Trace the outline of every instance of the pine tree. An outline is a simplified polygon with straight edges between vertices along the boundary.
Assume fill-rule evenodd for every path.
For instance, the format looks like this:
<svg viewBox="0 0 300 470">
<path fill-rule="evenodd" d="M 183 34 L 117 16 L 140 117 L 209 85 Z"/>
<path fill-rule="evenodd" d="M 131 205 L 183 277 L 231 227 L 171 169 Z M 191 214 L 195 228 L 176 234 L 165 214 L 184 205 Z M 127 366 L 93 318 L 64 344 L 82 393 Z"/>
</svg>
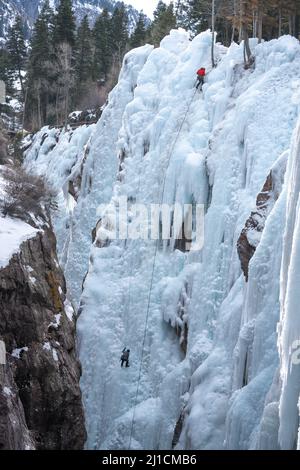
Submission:
<svg viewBox="0 0 300 470">
<path fill-rule="evenodd" d="M 191 30 L 190 17 L 190 9 L 189 0 L 177 0 L 176 4 L 175 5 L 175 13 L 177 24 L 177 26 L 183 28 L 187 30 Z"/>
<path fill-rule="evenodd" d="M 29 69 L 35 77 L 42 74 L 46 76 L 49 70 L 45 70 L 45 63 L 48 63 L 53 53 L 52 40 L 52 36 L 54 25 L 54 11 L 50 8 L 48 0 L 46 0 L 36 21 L 34 27 L 31 42 L 31 49 L 29 59 Z"/>
<path fill-rule="evenodd" d="M 120 6 L 116 7 L 113 13 L 111 21 L 111 41 L 113 52 L 115 50 L 114 57 L 118 64 L 121 65 L 124 54 L 125 53 L 129 38 L 128 35 L 128 18 L 126 10 L 124 3 L 121 3 Z"/>
<path fill-rule="evenodd" d="M 56 110 L 56 121 L 59 126 L 63 123 L 67 126 L 68 115 L 72 107 L 72 91 L 74 88 L 74 59 L 72 46 L 67 42 L 62 42 L 56 50 L 56 64 L 57 68 L 56 89 L 56 102 L 55 106 Z"/>
<path fill-rule="evenodd" d="M 154 17 L 153 23 L 156 23 L 160 18 L 166 11 L 167 9 L 167 5 L 161 0 L 159 0 L 159 1 L 155 10 L 154 11 L 153 15 Z"/>
<path fill-rule="evenodd" d="M 40 128 L 42 125 L 51 123 L 51 116 L 50 107 L 54 100 L 56 75 L 55 74 L 55 57 L 52 37 L 54 26 L 54 13 L 49 5 L 49 1 L 46 0 L 38 17 L 35 23 L 31 43 L 31 48 L 28 63 L 26 86 L 27 90 L 26 110 L 26 122 L 35 128 Z"/>
<path fill-rule="evenodd" d="M 56 44 L 67 43 L 73 47 L 75 44 L 75 35 L 76 27 L 75 18 L 72 7 L 72 0 L 60 0 L 59 7 L 58 5 L 57 12 L 54 33 L 54 40 Z"/>
<path fill-rule="evenodd" d="M 104 9 L 97 19 L 95 23 L 93 31 L 94 47 L 93 69 L 92 71 L 93 79 L 97 81 L 102 80 L 106 81 L 112 61 L 112 53 L 113 55 L 111 40 L 111 19 L 107 9 Z"/>
<path fill-rule="evenodd" d="M 72 106 L 72 91 L 74 87 L 75 74 L 74 71 L 74 56 L 75 38 L 76 26 L 75 19 L 72 7 L 72 0 L 60 0 L 55 18 L 55 24 L 53 36 L 56 59 L 54 65 L 57 71 L 56 78 L 56 101 L 55 105 L 56 113 L 56 121 L 58 125 L 64 122 L 66 126 L 67 124 L 68 115 Z"/>
<path fill-rule="evenodd" d="M 82 94 L 86 88 L 89 82 L 92 78 L 93 61 L 92 38 L 92 33 L 89 26 L 88 18 L 86 15 L 82 20 L 80 25 L 77 31 L 76 41 L 75 58 L 75 90 L 77 103 L 80 99 Z"/>
<path fill-rule="evenodd" d="M 6 47 L 9 54 L 9 58 L 11 71 L 14 78 L 18 78 L 19 80 L 23 96 L 24 98 L 24 87 L 23 82 L 22 71 L 24 70 L 27 53 L 24 36 L 22 20 L 20 16 L 17 16 L 15 22 L 11 28 L 9 32 L 7 43 Z"/>
<path fill-rule="evenodd" d="M 155 46 L 159 45 L 161 40 L 168 34 L 169 34 L 170 30 L 176 28 L 176 17 L 174 13 L 174 6 L 172 2 L 168 6 L 161 1 L 159 1 L 158 5 L 154 13 L 154 20 L 151 26 L 150 34 L 151 36 L 151 40 Z"/>
<path fill-rule="evenodd" d="M 211 14 L 212 10 L 211 6 L 211 0 L 189 0 L 189 15 L 191 28 L 194 33 L 197 34 L 210 28 L 211 24 Z"/>
<path fill-rule="evenodd" d="M 213 27 L 212 17 L 213 4 L 214 2 L 214 9 L 215 29 L 218 34 L 218 40 L 226 45 L 230 45 L 231 40 L 232 22 L 228 17 L 232 14 L 231 10 L 232 5 L 235 0 L 177 0 L 175 7 L 175 13 L 177 21 L 177 26 L 185 28 L 194 35 Z"/>
<path fill-rule="evenodd" d="M 145 44 L 146 36 L 145 16 L 142 11 L 139 15 L 138 21 L 137 22 L 136 27 L 130 39 L 130 47 L 135 48 Z"/>
<path fill-rule="evenodd" d="M 0 80 L 4 81 L 6 85 L 6 89 L 8 94 L 14 94 L 14 89 L 13 85 L 14 81 L 14 74 L 11 68 L 10 59 L 9 54 L 7 50 L 3 48 L 4 49 L 0 49 Z"/>
</svg>

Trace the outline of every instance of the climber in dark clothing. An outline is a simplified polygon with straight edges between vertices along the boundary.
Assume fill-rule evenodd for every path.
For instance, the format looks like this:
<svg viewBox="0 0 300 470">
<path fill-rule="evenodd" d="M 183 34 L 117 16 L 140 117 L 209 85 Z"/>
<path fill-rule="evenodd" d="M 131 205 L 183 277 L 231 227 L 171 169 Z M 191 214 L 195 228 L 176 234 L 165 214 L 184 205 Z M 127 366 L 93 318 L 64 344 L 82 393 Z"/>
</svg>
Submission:
<svg viewBox="0 0 300 470">
<path fill-rule="evenodd" d="M 196 88 L 197 90 L 201 85 L 201 90 L 204 83 L 204 79 L 206 75 L 206 69 L 202 67 L 197 71 L 197 75 L 198 81 Z"/>
<path fill-rule="evenodd" d="M 129 358 L 130 350 L 125 348 L 124 348 L 122 352 L 121 359 L 120 357 L 121 362 L 121 366 L 122 368 L 124 364 L 124 362 L 126 367 L 129 367 Z"/>
</svg>

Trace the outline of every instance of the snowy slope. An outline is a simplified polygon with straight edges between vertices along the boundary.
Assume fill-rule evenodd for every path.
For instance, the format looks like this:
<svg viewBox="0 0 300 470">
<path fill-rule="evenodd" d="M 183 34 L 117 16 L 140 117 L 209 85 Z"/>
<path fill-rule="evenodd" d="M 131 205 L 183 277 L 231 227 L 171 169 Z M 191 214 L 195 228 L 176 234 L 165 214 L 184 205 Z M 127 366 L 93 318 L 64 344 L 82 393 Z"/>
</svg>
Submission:
<svg viewBox="0 0 300 470">
<path fill-rule="evenodd" d="M 18 252 L 21 243 L 25 241 L 30 238 L 35 236 L 38 230 L 20 220 L 0 217 L 0 269 L 4 267 L 8 264 L 10 259 L 14 253 Z"/>
<path fill-rule="evenodd" d="M 33 237 L 37 234 L 38 230 L 30 225 L 19 219 L 15 219 L 8 216 L 4 217 L 0 216 L 0 269 L 8 265 L 12 256 L 19 251 L 20 245 L 25 241 Z M 5 186 L 5 179 L 2 171 L 4 167 L 0 165 L 0 202 L 6 197 Z"/>
<path fill-rule="evenodd" d="M 298 368 L 291 368 L 291 344 L 300 334 L 296 311 L 298 272 L 298 178 L 299 131 L 295 130 L 299 112 L 299 83 L 300 49 L 297 39 L 286 37 L 259 45 L 252 41 L 256 59 L 255 68 L 245 71 L 243 67 L 243 48 L 234 44 L 227 50 L 220 45 L 216 46 L 217 68 L 210 72 L 202 94 L 194 91 L 195 71 L 200 65 L 210 69 L 210 33 L 203 33 L 190 42 L 187 33 L 174 30 L 154 51 L 149 45 L 131 52 L 125 58 L 119 82 L 110 96 L 108 105 L 96 126 L 54 136 L 55 130 L 42 130 L 27 153 L 26 164 L 32 170 L 43 174 L 59 188 L 64 188 L 60 200 L 61 209 L 55 221 L 62 261 L 65 267 L 71 300 L 78 305 L 81 283 L 89 261 L 89 271 L 84 283 L 78 325 L 83 372 L 82 383 L 88 432 L 87 448 L 144 448 L 213 449 L 294 448 L 297 442 L 299 383 Z M 98 204 L 110 202 L 110 209 L 117 205 L 119 196 L 125 196 L 130 208 L 132 203 L 199 203 L 205 205 L 205 237 L 203 250 L 196 252 L 176 251 L 172 242 L 156 248 L 156 242 L 147 240 L 116 240 L 103 245 L 98 236 L 112 224 L 109 213 L 97 212 Z M 270 173 L 272 178 L 273 203 L 265 213 L 265 222 L 261 233 L 251 233 L 256 250 L 250 263 L 248 283 L 244 278 L 237 250 L 237 242 Z M 120 353 L 124 346 L 131 348 L 131 368 L 120 369 Z M 90 232 L 101 216 L 101 220 L 90 252 Z M 135 217 L 133 212 L 129 218 L 133 225 Z M 277 322 L 281 320 L 278 339 Z"/>
<path fill-rule="evenodd" d="M 9 29 L 14 22 L 17 15 L 21 15 L 24 22 L 26 35 L 29 39 L 32 27 L 44 0 L 0 0 L 0 44 L 5 42 Z M 85 15 L 87 15 L 92 25 L 93 24 L 98 15 L 106 8 L 111 13 L 120 2 L 113 0 L 73 0 L 73 7 L 76 18 L 79 23 Z M 133 31 L 137 22 L 139 14 L 137 10 L 130 5 L 126 5 L 129 21 L 129 28 L 130 32 Z M 50 4 L 53 9 L 58 5 L 59 1 L 57 0 L 51 0 Z"/>
</svg>

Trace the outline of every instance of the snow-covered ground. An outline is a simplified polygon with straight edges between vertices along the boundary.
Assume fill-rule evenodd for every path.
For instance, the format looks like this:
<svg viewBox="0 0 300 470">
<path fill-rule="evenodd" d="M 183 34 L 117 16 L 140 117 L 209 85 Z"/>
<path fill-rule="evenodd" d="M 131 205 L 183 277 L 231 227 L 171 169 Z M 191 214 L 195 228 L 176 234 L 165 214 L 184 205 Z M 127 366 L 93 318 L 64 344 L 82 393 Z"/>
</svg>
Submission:
<svg viewBox="0 0 300 470">
<path fill-rule="evenodd" d="M 26 240 L 35 236 L 38 230 L 22 221 L 18 219 L 14 219 L 7 217 L 6 218 L 0 217 L 0 269 L 6 266 L 13 254 L 17 253 L 22 242 L 26 241 Z"/>
<path fill-rule="evenodd" d="M 54 220 L 62 264 L 65 268 L 71 302 L 78 307 L 83 279 L 87 269 L 78 323 L 81 362 L 83 367 L 82 387 L 88 432 L 87 448 L 122 449 L 130 448 L 169 449 L 174 445 L 179 449 L 216 449 L 293 448 L 297 445 L 298 409 L 300 374 L 293 356 L 300 331 L 297 309 L 299 277 L 298 268 L 299 130 L 300 48 L 298 40 L 288 36 L 262 44 L 251 43 L 255 58 L 255 67 L 245 70 L 243 66 L 243 47 L 233 44 L 228 50 L 216 44 L 217 68 L 210 69 L 211 36 L 207 31 L 190 42 L 187 33 L 181 30 L 171 32 L 157 49 L 147 46 L 131 51 L 125 58 L 118 84 L 111 95 L 98 124 L 67 132 L 44 128 L 36 136 L 26 156 L 26 167 L 43 175 L 60 191 L 60 210 Z M 91 232 L 100 217 L 96 210 L 101 203 L 117 206 L 119 196 L 125 196 L 130 208 L 133 203 L 197 203 L 205 205 L 205 239 L 202 251 L 184 253 L 165 243 L 157 248 L 156 242 L 145 240 L 116 240 L 101 248 L 98 238 L 91 247 Z M 263 232 L 255 238 L 256 251 L 250 263 L 248 283 L 244 279 L 236 245 L 246 221 L 256 206 L 256 200 L 271 171 L 278 194 L 267 218 Z M 195 70 L 204 65 L 209 71 L 202 93 L 195 91 Z M 121 370 L 119 358 L 124 345 L 131 349 L 130 368 Z M 175 427 L 180 417 L 181 426 L 179 439 L 173 440 Z M 135 220 L 134 214 L 130 214 L 131 225 Z"/>
<path fill-rule="evenodd" d="M 39 230 L 31 226 L 23 221 L 19 219 L 15 219 L 8 216 L 4 217 L 2 216 L 0 211 L 0 269 L 8 265 L 10 259 L 14 254 L 18 252 L 21 244 L 28 239 L 34 237 Z M 4 167 L 0 165 L 0 202 L 6 197 L 5 186 L 5 180 L 2 171 Z"/>
</svg>

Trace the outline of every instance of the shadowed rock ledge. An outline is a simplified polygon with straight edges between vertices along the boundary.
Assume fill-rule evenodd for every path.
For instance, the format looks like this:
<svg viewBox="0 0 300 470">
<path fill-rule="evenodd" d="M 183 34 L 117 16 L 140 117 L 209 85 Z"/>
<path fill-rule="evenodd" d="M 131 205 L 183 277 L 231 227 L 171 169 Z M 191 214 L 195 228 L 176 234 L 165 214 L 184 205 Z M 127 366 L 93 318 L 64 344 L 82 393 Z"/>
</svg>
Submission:
<svg viewBox="0 0 300 470">
<path fill-rule="evenodd" d="M 75 334 L 76 320 L 71 307 L 65 298 L 65 280 L 56 258 L 56 240 L 51 228 L 45 226 L 36 236 L 24 242 L 21 246 L 19 252 L 12 257 L 8 266 L 0 270 L 0 339 L 6 343 L 6 365 L 0 365 L 0 449 L 82 449 L 86 438 L 83 409 L 79 384 L 81 370 L 76 351 Z"/>
</svg>

